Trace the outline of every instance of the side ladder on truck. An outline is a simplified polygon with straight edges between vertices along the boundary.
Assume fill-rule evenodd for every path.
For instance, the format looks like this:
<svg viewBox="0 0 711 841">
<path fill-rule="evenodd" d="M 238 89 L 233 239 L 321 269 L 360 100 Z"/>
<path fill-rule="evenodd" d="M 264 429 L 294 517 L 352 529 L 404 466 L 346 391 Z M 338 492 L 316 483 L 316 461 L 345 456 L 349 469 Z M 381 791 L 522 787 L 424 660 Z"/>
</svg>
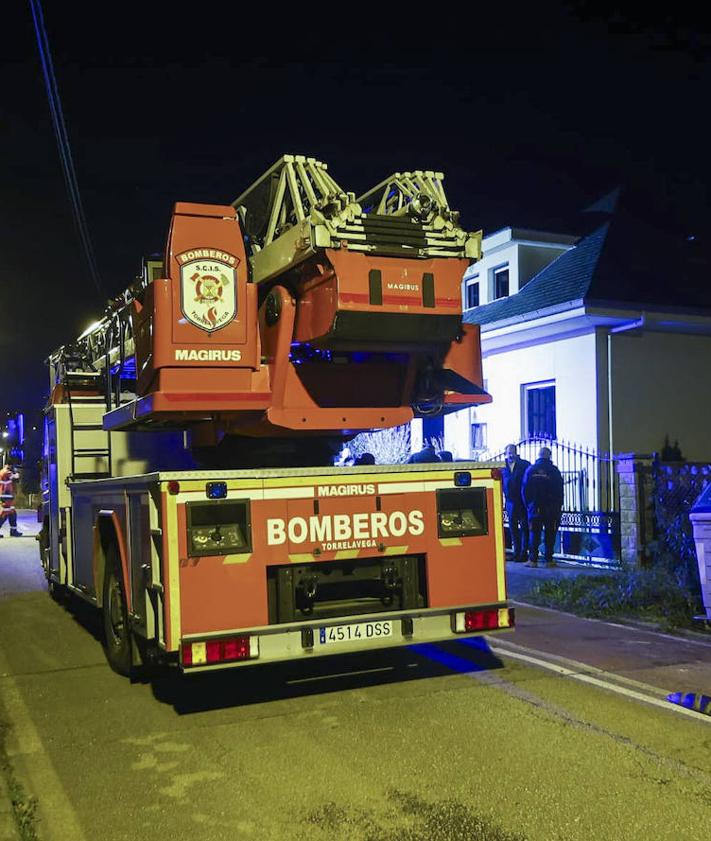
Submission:
<svg viewBox="0 0 711 841">
<path fill-rule="evenodd" d="M 97 372 L 65 372 L 64 384 L 69 412 L 71 457 L 70 480 L 106 478 L 112 476 L 111 433 L 104 429 L 101 422 L 83 422 L 77 419 L 75 410 L 80 406 L 105 404 L 105 399 L 100 393 L 99 389 L 101 374 Z"/>
</svg>

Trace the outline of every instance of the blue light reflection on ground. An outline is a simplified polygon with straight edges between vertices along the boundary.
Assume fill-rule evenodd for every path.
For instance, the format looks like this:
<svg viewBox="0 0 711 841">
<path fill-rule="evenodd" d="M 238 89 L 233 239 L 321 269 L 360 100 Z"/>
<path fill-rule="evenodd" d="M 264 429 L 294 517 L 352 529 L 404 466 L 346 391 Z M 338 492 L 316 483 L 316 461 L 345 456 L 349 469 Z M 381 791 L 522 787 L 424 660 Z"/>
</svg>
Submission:
<svg viewBox="0 0 711 841">
<path fill-rule="evenodd" d="M 491 660 L 492 654 L 487 640 L 481 637 L 457 640 L 457 643 L 477 650 L 487 655 L 485 663 L 478 663 L 467 658 L 458 656 L 434 644 L 424 643 L 408 646 L 408 650 L 413 653 L 435 662 L 455 672 L 466 673 L 483 671 L 491 668 Z"/>
</svg>

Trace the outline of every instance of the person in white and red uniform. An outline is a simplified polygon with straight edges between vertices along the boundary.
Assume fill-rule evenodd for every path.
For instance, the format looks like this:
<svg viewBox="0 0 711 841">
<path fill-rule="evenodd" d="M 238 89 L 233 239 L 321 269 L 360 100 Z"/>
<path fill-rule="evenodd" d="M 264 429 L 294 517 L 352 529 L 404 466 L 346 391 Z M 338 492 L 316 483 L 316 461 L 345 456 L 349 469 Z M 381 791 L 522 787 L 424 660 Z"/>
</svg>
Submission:
<svg viewBox="0 0 711 841">
<path fill-rule="evenodd" d="M 10 526 L 10 535 L 14 537 L 22 536 L 22 534 L 17 528 L 17 514 L 14 503 L 15 497 L 15 484 L 19 479 L 19 474 L 15 471 L 11 465 L 5 465 L 0 472 L 0 530 L 6 520 L 9 520 Z M 0 533 L 0 537 L 4 536 Z"/>
</svg>

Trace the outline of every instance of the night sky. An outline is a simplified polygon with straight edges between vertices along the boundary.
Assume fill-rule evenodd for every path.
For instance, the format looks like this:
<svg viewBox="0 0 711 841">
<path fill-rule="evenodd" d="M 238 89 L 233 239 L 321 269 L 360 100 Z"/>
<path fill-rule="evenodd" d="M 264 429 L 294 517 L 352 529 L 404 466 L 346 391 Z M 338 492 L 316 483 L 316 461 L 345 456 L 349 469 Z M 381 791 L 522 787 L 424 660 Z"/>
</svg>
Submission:
<svg viewBox="0 0 711 841">
<path fill-rule="evenodd" d="M 650 214 L 659 236 L 648 248 L 664 249 L 665 237 L 706 245 L 710 220 L 708 121 L 711 31 L 679 6 L 673 13 L 617 13 L 605 3 L 515 4 L 455 13 L 455 6 L 407 7 L 387 15 L 376 6 L 336 5 L 326 10 L 300 3 L 288 14 L 265 5 L 263 14 L 236 3 L 192 3 L 189 11 L 173 3 L 70 4 L 44 0 L 45 22 L 83 203 L 103 285 L 103 298 L 97 291 L 86 268 L 60 166 L 29 5 L 18 1 L 5 13 L 0 110 L 1 200 L 0 205 L 0 269 L 4 294 L 0 409 L 41 407 L 47 393 L 43 361 L 51 350 L 77 336 L 136 275 L 142 255 L 162 250 L 172 203 L 178 200 L 229 203 L 284 152 L 306 154 L 324 160 L 341 186 L 358 194 L 398 169 L 441 168 L 451 205 L 461 211 L 465 227 L 491 232 L 507 224 L 563 230 L 578 211 L 618 185 L 624 185 L 634 213 Z"/>
</svg>

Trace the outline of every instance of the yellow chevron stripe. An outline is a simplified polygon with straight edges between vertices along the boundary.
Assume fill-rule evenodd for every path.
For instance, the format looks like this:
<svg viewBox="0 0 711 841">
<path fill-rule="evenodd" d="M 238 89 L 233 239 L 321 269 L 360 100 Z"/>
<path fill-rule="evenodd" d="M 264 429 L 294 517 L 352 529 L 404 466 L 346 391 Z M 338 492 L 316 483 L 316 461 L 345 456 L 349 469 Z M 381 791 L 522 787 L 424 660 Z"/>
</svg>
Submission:
<svg viewBox="0 0 711 841">
<path fill-rule="evenodd" d="M 454 547 L 462 545 L 462 538 L 440 538 L 439 542 L 442 547 Z"/>
<path fill-rule="evenodd" d="M 310 553 L 304 553 L 300 554 L 294 553 L 296 554 L 288 554 L 289 562 L 294 563 L 303 563 L 316 561 L 314 555 Z"/>
<path fill-rule="evenodd" d="M 244 564 L 250 561 L 253 553 L 243 553 L 241 554 L 230 554 L 225 556 L 223 562 L 224 565 L 229 564 Z"/>
</svg>

